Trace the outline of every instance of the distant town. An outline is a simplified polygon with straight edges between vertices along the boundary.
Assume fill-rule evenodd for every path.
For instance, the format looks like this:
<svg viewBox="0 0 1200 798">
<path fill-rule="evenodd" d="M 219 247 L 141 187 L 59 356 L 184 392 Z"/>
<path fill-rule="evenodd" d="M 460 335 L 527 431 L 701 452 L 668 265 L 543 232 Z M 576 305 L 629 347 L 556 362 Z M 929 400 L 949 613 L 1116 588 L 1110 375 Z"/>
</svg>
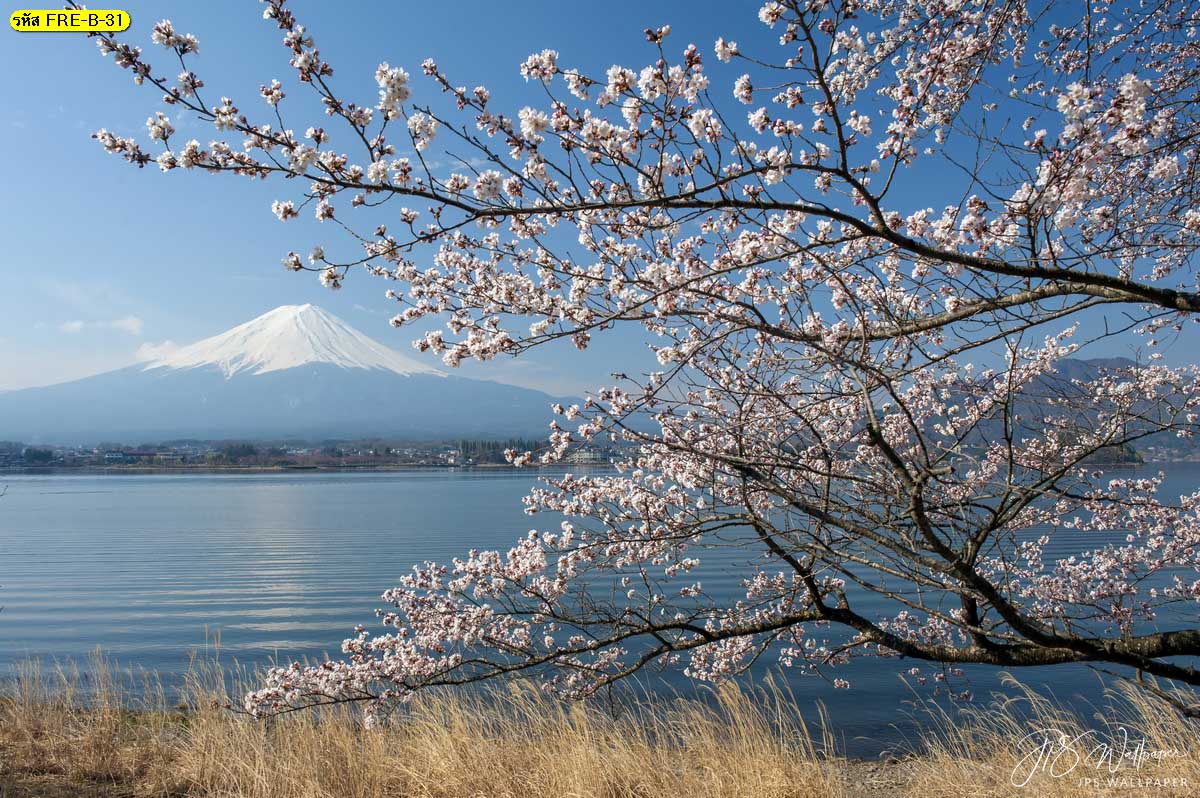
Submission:
<svg viewBox="0 0 1200 798">
<path fill-rule="evenodd" d="M 408 467 L 502 467 L 508 465 L 503 453 L 508 449 L 537 452 L 546 446 L 545 441 L 513 438 L 504 440 L 466 439 L 449 441 L 405 442 L 375 440 L 303 442 L 299 441 L 212 441 L 186 440 L 131 445 L 109 441 L 95 446 L 41 446 L 0 440 L 0 469 L 53 468 L 58 469 L 268 469 L 377 468 Z M 599 466 L 612 464 L 621 454 L 620 448 L 584 445 L 569 451 L 564 461 L 570 464 Z"/>
<path fill-rule="evenodd" d="M 507 467 L 504 451 L 508 449 L 538 453 L 546 448 L 546 442 L 537 439 L 511 438 L 422 441 L 391 441 L 378 439 L 307 441 L 207 441 L 190 439 L 132 445 L 108 441 L 94 446 L 35 445 L 0 440 L 0 470 L 47 469 L 118 469 L 133 470 L 232 469 L 259 470 L 436 467 Z M 1094 463 L 1128 465 L 1175 462 L 1200 462 L 1200 450 L 1189 441 L 1170 441 L 1176 445 L 1152 445 L 1101 452 L 1089 460 Z M 568 452 L 563 462 L 573 465 L 605 466 L 613 464 L 629 451 L 621 446 L 580 445 Z"/>
</svg>

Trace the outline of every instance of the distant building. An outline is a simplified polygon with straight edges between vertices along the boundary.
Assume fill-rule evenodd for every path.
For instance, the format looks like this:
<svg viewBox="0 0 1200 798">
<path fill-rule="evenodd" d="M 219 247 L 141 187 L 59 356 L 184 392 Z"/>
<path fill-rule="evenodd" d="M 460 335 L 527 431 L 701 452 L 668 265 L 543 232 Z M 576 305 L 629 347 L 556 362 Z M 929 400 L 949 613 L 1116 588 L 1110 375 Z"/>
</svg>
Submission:
<svg viewBox="0 0 1200 798">
<path fill-rule="evenodd" d="M 605 450 L 589 447 L 582 447 L 567 454 L 565 458 L 565 462 L 576 464 L 606 464 L 610 462 L 610 455 Z"/>
</svg>

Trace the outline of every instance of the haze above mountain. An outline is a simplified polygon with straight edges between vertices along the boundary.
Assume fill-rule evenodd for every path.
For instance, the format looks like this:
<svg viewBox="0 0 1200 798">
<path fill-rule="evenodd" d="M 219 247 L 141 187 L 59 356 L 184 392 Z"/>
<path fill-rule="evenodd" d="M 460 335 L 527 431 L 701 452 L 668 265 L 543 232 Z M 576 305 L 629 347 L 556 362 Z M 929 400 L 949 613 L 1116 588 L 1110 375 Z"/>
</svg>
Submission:
<svg viewBox="0 0 1200 798">
<path fill-rule="evenodd" d="M 191 437 L 209 439 L 325 438 L 374 436 L 419 439 L 465 435 L 495 437 L 544 433 L 551 418 L 549 407 L 556 399 L 543 392 L 494 382 L 456 377 L 375 341 L 341 319 L 314 305 L 281 306 L 248 322 L 145 363 L 65 383 L 0 394 L 0 438 L 35 443 L 84 444 L 110 440 L 132 442 Z"/>
</svg>

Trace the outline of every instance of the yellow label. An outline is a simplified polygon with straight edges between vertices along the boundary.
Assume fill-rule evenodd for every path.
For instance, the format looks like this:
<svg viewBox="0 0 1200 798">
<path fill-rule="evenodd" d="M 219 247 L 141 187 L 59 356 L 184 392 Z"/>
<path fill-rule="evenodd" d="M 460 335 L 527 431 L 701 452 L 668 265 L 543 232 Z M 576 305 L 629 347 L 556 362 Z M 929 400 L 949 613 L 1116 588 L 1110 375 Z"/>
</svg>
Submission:
<svg viewBox="0 0 1200 798">
<path fill-rule="evenodd" d="M 20 32 L 113 32 L 124 31 L 129 27 L 131 19 L 128 12 L 121 10 L 87 9 L 72 9 L 36 10 L 25 9 L 14 11 L 10 16 L 10 24 L 13 29 Z"/>
</svg>

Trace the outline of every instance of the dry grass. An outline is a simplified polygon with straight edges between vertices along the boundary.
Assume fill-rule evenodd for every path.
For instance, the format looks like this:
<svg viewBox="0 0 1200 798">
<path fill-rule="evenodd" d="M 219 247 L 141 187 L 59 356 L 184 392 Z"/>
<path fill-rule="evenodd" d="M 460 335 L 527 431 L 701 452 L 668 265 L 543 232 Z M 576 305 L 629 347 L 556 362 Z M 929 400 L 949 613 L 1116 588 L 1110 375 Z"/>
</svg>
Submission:
<svg viewBox="0 0 1200 798">
<path fill-rule="evenodd" d="M 1121 685 L 1109 693 L 1106 703 L 1086 718 L 1008 678 L 1009 695 L 983 708 L 973 708 L 955 719 L 929 707 L 932 731 L 923 741 L 925 752 L 907 762 L 907 783 L 911 794 L 931 798 L 1007 798 L 1018 795 L 1078 798 L 1101 796 L 1145 796 L 1191 798 L 1200 794 L 1200 747 L 1195 746 L 1200 726 L 1135 686 Z"/>
<path fill-rule="evenodd" d="M 721 690 L 712 704 L 682 701 L 632 706 L 615 718 L 599 707 L 560 703 L 524 688 L 481 694 L 436 694 L 421 697 L 381 730 L 364 731 L 353 710 L 298 714 L 258 724 L 219 708 L 225 702 L 222 673 L 198 668 L 190 678 L 184 705 L 172 709 L 154 684 L 123 692 L 96 662 L 86 683 L 70 670 L 46 673 L 30 667 L 0 695 L 0 798 L 219 796 L 255 798 L 364 798 L 382 796 L 425 798 L 648 798 L 652 796 L 737 796 L 741 798 L 855 798 L 862 795 L 913 796 L 993 796 L 1200 795 L 1200 755 L 1190 751 L 1196 727 L 1161 705 L 1132 692 L 1116 697 L 1102 723 L 1127 727 L 1151 749 L 1182 749 L 1186 756 L 1116 774 L 1139 778 L 1166 777 L 1192 786 L 1080 786 L 1080 778 L 1109 774 L 1083 765 L 1062 778 L 1039 771 L 1023 789 L 1012 786 L 1009 775 L 1029 747 L 1018 742 L 1032 729 L 1053 727 L 1082 734 L 1085 725 L 1051 703 L 1030 694 L 956 721 L 942 714 L 926 742 L 930 750 L 894 765 L 858 763 L 821 755 L 830 742 L 811 733 L 784 692 Z M 863 786 L 872 777 L 877 780 L 877 793 Z"/>
<path fill-rule="evenodd" d="M 462 693 L 421 696 L 381 730 L 363 731 L 354 709 L 294 715 L 256 723 L 222 709 L 221 676 L 212 671 L 192 674 L 185 710 L 168 711 L 159 690 L 151 690 L 152 700 L 131 707 L 102 671 L 91 694 L 82 694 L 76 673 L 60 672 L 49 677 L 29 668 L 0 701 L 0 784 L 11 784 L 11 795 L 65 795 L 70 793 L 38 792 L 66 782 L 102 795 L 288 798 L 407 796 L 418 798 L 527 798 L 679 796 L 823 798 L 847 795 L 840 766 L 819 756 L 803 724 L 782 694 L 762 694 L 755 700 L 733 689 L 720 692 L 713 706 L 679 701 L 664 708 L 632 707 L 615 720 L 600 707 L 559 702 L 528 689 L 470 695 Z"/>
</svg>

